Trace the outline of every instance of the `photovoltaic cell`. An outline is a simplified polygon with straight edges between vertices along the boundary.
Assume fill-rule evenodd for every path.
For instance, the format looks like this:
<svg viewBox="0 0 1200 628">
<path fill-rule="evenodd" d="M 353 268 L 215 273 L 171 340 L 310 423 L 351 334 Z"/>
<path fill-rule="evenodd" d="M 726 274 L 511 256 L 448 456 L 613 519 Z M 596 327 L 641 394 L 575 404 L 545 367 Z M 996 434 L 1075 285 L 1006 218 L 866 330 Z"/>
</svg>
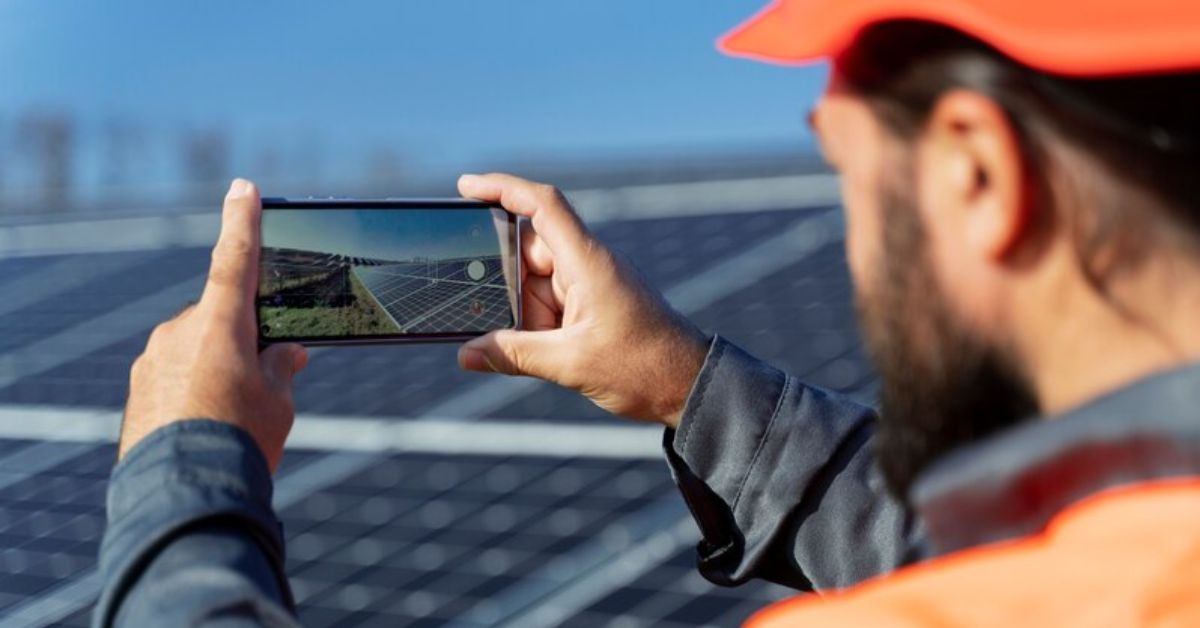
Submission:
<svg viewBox="0 0 1200 628">
<path fill-rule="evenodd" d="M 404 333 L 441 333 L 461 331 L 483 331 L 512 326 L 512 316 L 507 287 L 499 256 L 482 258 L 456 259 L 414 263 L 354 266 L 353 272 Z M 483 263 L 484 271 L 478 280 L 470 278 L 467 266 L 477 262 Z"/>
</svg>

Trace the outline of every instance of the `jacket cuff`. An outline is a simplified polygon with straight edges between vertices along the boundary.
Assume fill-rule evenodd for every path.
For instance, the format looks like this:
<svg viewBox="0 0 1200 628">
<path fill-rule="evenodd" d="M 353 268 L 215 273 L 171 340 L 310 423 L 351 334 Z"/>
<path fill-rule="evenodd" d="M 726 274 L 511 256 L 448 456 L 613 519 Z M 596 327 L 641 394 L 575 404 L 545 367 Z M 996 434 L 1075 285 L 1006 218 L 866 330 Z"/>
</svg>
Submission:
<svg viewBox="0 0 1200 628">
<path fill-rule="evenodd" d="M 723 338 L 716 335 L 687 402 L 677 430 L 667 430 L 664 436 L 664 449 L 674 477 L 703 536 L 699 550 L 702 569 L 709 576 L 731 571 L 731 565 L 718 569 L 714 563 L 739 560 L 731 553 L 737 553 L 745 539 L 740 538 L 739 526 L 734 516 L 736 506 L 770 430 L 788 384 L 786 374 L 753 357 Z"/>
<path fill-rule="evenodd" d="M 271 506 L 273 487 L 268 462 L 247 432 L 228 424 L 202 418 L 172 423 L 155 431 L 131 450 L 112 472 L 107 495 L 107 529 L 100 549 L 100 567 L 107 584 L 97 607 L 98 625 L 109 625 L 124 595 L 163 547 L 188 527 L 207 520 L 236 521 L 258 541 L 276 565 L 283 565 L 284 549 L 281 527 Z"/>
</svg>

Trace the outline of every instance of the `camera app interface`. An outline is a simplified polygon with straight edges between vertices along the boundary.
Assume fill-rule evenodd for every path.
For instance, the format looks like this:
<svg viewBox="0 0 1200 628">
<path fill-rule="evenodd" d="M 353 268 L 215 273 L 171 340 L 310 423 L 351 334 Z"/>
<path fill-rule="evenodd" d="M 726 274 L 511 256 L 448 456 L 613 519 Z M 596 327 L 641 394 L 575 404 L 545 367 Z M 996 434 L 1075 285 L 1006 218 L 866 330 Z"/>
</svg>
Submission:
<svg viewBox="0 0 1200 628">
<path fill-rule="evenodd" d="M 448 209 L 271 209 L 263 212 L 261 271 L 258 298 L 260 332 L 265 339 L 286 339 L 479 333 L 514 326 L 509 277 L 513 273 L 504 260 L 511 255 L 512 226 L 505 212 L 486 208 Z"/>
</svg>

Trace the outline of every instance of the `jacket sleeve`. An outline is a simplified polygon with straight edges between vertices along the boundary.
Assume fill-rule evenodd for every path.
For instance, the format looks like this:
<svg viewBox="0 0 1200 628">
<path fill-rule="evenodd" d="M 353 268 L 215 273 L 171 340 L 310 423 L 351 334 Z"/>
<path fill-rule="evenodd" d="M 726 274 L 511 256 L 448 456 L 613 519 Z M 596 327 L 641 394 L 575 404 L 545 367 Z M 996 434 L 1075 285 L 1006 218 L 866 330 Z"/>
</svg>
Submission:
<svg viewBox="0 0 1200 628">
<path fill-rule="evenodd" d="M 210 420 L 192 420 L 172 424 L 156 431 L 132 449 L 111 475 L 107 500 L 108 525 L 100 552 L 100 567 L 105 584 L 93 617 L 93 627 L 152 626 L 297 627 L 291 594 L 284 571 L 284 548 L 280 526 L 271 507 L 272 483 L 268 466 L 258 447 L 243 430 Z"/>
<path fill-rule="evenodd" d="M 667 430 L 663 443 L 674 477 L 703 535 L 698 548 L 700 573 L 715 583 L 728 586 L 740 584 L 752 578 L 762 578 L 802 590 L 840 588 L 892 570 L 920 555 L 920 531 L 907 508 L 888 493 L 870 448 L 876 416 L 875 411 L 836 394 L 807 385 L 754 358 L 722 338 L 716 337 L 693 389 L 677 431 Z"/>
</svg>

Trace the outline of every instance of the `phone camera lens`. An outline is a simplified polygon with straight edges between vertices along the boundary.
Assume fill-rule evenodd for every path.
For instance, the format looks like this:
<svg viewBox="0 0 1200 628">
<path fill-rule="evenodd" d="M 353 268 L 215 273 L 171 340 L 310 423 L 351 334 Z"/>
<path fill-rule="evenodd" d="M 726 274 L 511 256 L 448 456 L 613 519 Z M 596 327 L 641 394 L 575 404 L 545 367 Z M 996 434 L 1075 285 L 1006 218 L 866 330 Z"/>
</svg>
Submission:
<svg viewBox="0 0 1200 628">
<path fill-rule="evenodd" d="M 260 331 L 263 336 L 268 336 L 271 330 L 270 326 L 266 324 L 262 324 L 260 327 Z"/>
</svg>

